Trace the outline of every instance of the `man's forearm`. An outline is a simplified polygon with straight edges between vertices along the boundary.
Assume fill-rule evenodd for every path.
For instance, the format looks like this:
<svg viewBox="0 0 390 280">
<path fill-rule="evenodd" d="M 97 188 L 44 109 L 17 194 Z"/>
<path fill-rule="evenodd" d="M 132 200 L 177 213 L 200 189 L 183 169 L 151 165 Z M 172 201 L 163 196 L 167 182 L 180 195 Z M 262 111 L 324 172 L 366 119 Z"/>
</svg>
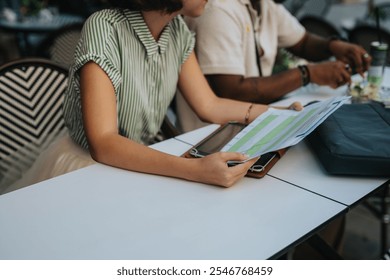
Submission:
<svg viewBox="0 0 390 280">
<path fill-rule="evenodd" d="M 330 41 L 329 38 L 323 38 L 314 34 L 307 33 L 304 37 L 299 43 L 292 47 L 288 49 L 291 53 L 297 56 L 305 59 L 309 61 L 315 61 L 313 62 L 322 61 L 328 59 L 332 54 L 329 49 L 329 45 Z"/>
<path fill-rule="evenodd" d="M 244 101 L 268 104 L 282 97 L 286 94 L 302 86 L 302 77 L 301 72 L 297 69 L 292 69 L 267 77 L 261 77 L 245 78 L 241 76 L 231 75 L 208 75 L 206 76 L 212 88 L 217 95 L 222 97 Z"/>
</svg>

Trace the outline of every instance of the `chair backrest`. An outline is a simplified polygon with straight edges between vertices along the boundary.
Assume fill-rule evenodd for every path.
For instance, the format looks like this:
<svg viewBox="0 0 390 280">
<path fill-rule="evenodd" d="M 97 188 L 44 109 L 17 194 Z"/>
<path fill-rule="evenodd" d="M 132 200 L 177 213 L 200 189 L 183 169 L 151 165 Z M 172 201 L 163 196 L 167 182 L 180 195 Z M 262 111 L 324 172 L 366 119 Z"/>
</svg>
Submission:
<svg viewBox="0 0 390 280">
<path fill-rule="evenodd" d="M 28 58 L 10 62 L 0 67 L 0 188 L 5 187 L 17 179 L 31 166 L 42 149 L 49 145 L 53 139 L 65 131 L 65 128 L 62 111 L 62 103 L 67 84 L 67 70 L 63 67 L 56 64 L 48 60 L 42 59 Z"/>
<path fill-rule="evenodd" d="M 361 45 L 368 53 L 370 50 L 370 44 L 374 41 L 378 41 L 378 37 L 380 36 L 381 40 L 386 43 L 390 46 L 390 32 L 386 30 L 381 28 L 378 30 L 375 26 L 367 24 L 361 24 L 356 26 L 350 30 L 348 35 L 349 37 L 349 41 Z M 387 65 L 390 65 L 390 56 L 388 50 L 387 57 Z"/>
<path fill-rule="evenodd" d="M 57 30 L 48 35 L 37 48 L 36 56 L 47 58 L 68 68 L 73 62 L 75 49 L 81 35 L 81 31 L 84 23 L 77 23 L 71 25 L 65 26 L 59 30 Z"/>
<path fill-rule="evenodd" d="M 167 113 L 162 124 L 160 131 L 162 134 L 164 139 L 167 139 L 175 137 L 181 134 L 182 133 L 179 129 L 176 124 L 177 120 L 176 110 L 175 109 L 176 107 L 175 100 L 174 100 L 168 109 Z"/>
<path fill-rule="evenodd" d="M 330 22 L 318 16 L 312 15 L 304 15 L 306 16 L 302 16 L 299 20 L 300 22 L 305 28 L 308 32 L 318 35 L 322 37 L 327 38 L 333 36 L 343 37 L 343 35 L 341 31 L 335 26 Z"/>
</svg>

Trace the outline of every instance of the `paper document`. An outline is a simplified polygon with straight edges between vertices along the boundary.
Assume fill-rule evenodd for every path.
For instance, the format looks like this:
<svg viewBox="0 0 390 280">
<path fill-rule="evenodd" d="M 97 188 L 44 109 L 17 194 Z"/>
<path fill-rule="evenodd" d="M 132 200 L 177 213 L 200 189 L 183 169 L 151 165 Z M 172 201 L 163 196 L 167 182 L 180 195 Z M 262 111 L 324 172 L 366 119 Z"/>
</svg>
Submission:
<svg viewBox="0 0 390 280">
<path fill-rule="evenodd" d="M 221 151 L 238 152 L 246 154 L 252 159 L 268 152 L 274 151 L 294 145 L 298 143 L 310 133 L 338 108 L 351 98 L 344 96 L 342 97 L 336 97 L 308 105 L 302 111 L 284 110 L 270 108 L 269 110 L 259 116 L 229 142 L 223 147 Z"/>
</svg>

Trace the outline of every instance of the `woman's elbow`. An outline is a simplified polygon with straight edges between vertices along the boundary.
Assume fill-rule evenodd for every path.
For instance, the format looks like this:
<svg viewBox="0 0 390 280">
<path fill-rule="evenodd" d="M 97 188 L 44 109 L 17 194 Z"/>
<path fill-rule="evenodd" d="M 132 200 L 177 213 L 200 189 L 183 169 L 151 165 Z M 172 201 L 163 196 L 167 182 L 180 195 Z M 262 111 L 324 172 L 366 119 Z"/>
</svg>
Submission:
<svg viewBox="0 0 390 280">
<path fill-rule="evenodd" d="M 100 163 L 107 163 L 109 155 L 111 154 L 109 150 L 110 146 L 107 141 L 103 139 L 99 140 L 95 139 L 91 141 L 89 138 L 88 142 L 88 146 L 89 152 L 93 160 Z"/>
</svg>

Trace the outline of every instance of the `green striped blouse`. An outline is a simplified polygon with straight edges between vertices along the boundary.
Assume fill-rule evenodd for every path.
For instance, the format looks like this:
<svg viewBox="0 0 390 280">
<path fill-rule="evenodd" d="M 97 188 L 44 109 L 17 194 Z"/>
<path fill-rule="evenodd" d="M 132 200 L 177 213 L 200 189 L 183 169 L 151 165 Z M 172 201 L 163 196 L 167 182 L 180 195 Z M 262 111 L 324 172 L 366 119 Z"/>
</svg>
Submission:
<svg viewBox="0 0 390 280">
<path fill-rule="evenodd" d="M 89 61 L 95 61 L 107 74 L 114 86 L 117 104 L 118 122 L 118 130 L 120 134 L 137 142 L 147 144 L 156 136 L 162 123 L 168 107 L 175 93 L 181 66 L 193 50 L 194 46 L 194 37 L 180 16 L 173 19 L 163 31 L 158 42 L 155 41 L 146 25 L 140 12 L 127 10 L 107 9 L 93 14 L 85 23 L 80 40 L 75 52 L 75 61 L 70 70 L 68 89 L 65 95 L 64 104 L 64 118 L 72 138 L 84 148 L 88 148 L 86 137 L 83 129 L 80 96 L 80 82 L 79 69 Z"/>
</svg>

